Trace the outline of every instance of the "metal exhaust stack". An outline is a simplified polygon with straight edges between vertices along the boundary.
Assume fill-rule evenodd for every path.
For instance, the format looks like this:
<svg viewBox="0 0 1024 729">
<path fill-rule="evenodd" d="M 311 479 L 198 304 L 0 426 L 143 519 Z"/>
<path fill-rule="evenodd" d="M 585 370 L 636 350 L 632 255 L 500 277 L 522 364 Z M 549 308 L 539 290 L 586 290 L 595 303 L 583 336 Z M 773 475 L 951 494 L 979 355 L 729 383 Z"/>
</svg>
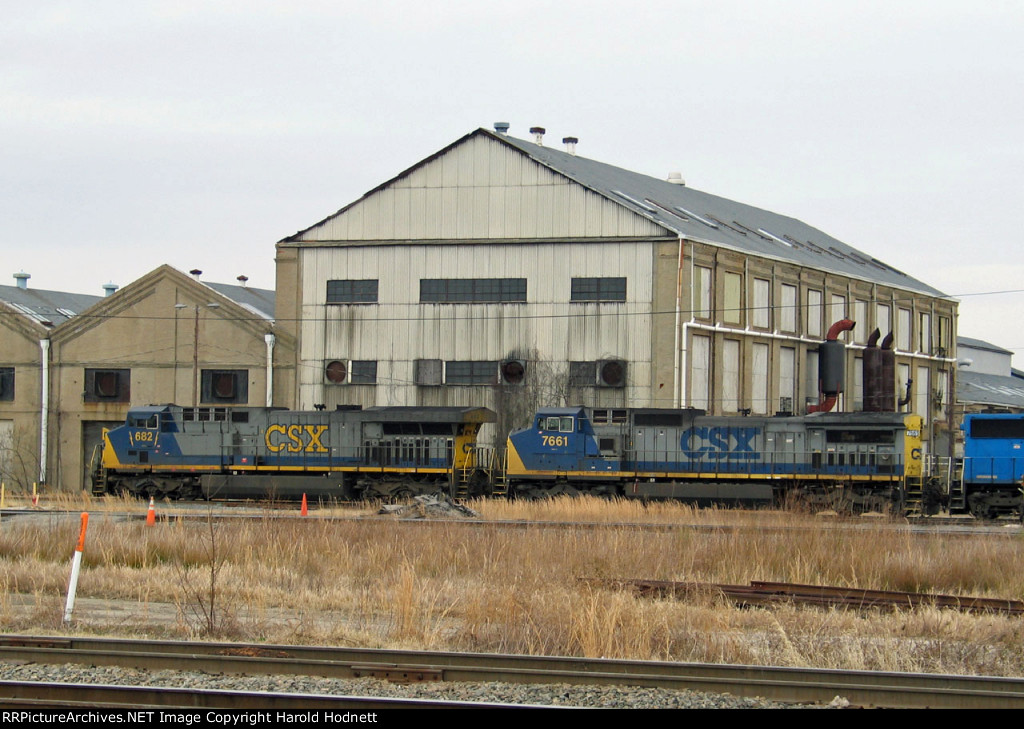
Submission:
<svg viewBox="0 0 1024 729">
<path fill-rule="evenodd" d="M 842 332 L 852 330 L 856 323 L 848 319 L 843 319 L 834 323 L 827 332 L 826 339 L 819 349 L 819 395 L 824 397 L 818 404 L 808 407 L 808 413 L 821 412 L 828 412 L 833 409 L 842 390 L 845 371 L 845 343 L 838 341 L 838 337 Z"/>
</svg>

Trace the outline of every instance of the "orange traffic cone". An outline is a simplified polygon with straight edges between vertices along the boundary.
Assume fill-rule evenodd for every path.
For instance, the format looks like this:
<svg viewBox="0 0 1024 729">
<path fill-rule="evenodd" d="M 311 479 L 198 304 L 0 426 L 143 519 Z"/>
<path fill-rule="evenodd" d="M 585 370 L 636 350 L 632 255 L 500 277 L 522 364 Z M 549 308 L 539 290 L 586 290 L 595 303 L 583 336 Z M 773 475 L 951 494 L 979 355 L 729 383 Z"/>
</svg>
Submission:
<svg viewBox="0 0 1024 729">
<path fill-rule="evenodd" d="M 301 516 L 308 516 L 307 498 L 305 492 L 302 497 L 301 508 Z"/>
<path fill-rule="evenodd" d="M 155 524 L 155 516 L 154 499 L 151 495 L 151 497 L 146 518 L 146 525 L 151 526 Z"/>
</svg>

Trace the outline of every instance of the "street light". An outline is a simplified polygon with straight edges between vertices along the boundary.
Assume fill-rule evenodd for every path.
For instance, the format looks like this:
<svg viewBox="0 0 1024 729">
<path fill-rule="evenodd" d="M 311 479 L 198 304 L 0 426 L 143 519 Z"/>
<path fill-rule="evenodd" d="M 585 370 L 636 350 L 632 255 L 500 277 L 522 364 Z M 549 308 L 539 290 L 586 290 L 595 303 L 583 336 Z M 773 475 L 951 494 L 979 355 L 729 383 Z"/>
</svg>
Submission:
<svg viewBox="0 0 1024 729">
<path fill-rule="evenodd" d="M 193 366 L 192 371 L 192 408 L 195 409 L 198 405 L 198 364 L 199 330 L 199 312 L 203 306 L 196 304 L 194 308 Z M 181 303 L 173 305 L 176 310 L 188 309 L 189 305 Z M 215 302 L 208 302 L 205 307 L 212 309 L 220 308 L 219 304 Z"/>
</svg>

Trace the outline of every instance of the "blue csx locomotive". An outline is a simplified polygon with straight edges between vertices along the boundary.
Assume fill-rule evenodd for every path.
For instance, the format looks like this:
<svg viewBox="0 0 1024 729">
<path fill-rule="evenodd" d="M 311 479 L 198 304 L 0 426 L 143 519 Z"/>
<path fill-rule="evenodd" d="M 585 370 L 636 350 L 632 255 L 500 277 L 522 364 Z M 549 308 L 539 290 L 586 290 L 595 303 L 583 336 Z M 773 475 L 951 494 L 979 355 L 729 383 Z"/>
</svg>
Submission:
<svg viewBox="0 0 1024 729">
<path fill-rule="evenodd" d="M 130 408 L 125 425 L 105 432 L 101 454 L 93 460 L 93 492 L 181 498 L 295 498 L 302 495 L 347 500 L 365 498 L 391 499 L 444 490 L 477 491 L 481 489 L 476 443 L 480 425 L 495 420 L 495 413 L 485 408 L 431 407 L 389 407 L 327 411 L 292 411 L 270 408 L 191 408 L 165 405 Z"/>
<path fill-rule="evenodd" d="M 894 413 L 822 413 L 793 417 L 712 417 L 699 410 L 568 408 L 545 408 L 536 413 L 529 427 L 508 435 L 505 468 L 494 468 L 476 442 L 481 425 L 497 419 L 487 408 L 406 407 L 304 412 L 262 408 L 188 408 L 166 405 L 130 409 L 126 424 L 105 433 L 102 457 L 94 462 L 93 491 L 189 498 L 293 498 L 301 494 L 338 499 L 391 498 L 441 491 L 460 496 L 504 491 L 523 498 L 582 492 L 648 499 L 671 498 L 724 503 L 772 502 L 791 495 L 816 504 L 861 510 L 901 506 L 921 490 L 921 419 L 916 416 Z"/>
</svg>

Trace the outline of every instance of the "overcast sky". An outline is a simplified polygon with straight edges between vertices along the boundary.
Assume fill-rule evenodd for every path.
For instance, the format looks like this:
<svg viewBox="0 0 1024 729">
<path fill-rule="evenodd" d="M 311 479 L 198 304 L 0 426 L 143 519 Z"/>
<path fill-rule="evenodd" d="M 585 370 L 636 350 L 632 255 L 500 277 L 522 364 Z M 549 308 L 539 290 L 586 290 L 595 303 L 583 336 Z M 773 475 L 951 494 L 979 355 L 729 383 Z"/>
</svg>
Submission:
<svg viewBox="0 0 1024 729">
<path fill-rule="evenodd" d="M 578 154 L 658 177 L 677 170 L 695 188 L 800 219 L 960 299 L 960 332 L 1024 354 L 1024 153 L 1021 128 L 1024 117 L 1024 2 L 933 0 L 929 2 L 676 0 L 672 2 L 282 2 L 0 1 L 0 251 L 0 283 L 13 286 L 15 271 L 29 272 L 31 287 L 101 295 L 108 280 L 123 285 L 164 263 L 205 272 L 203 280 L 228 282 L 245 273 L 254 287 L 274 288 L 274 242 L 314 223 L 473 129 L 507 120 L 511 135 L 528 139 L 530 125 L 545 126 L 551 144 L 570 134 L 579 137 Z"/>
</svg>

